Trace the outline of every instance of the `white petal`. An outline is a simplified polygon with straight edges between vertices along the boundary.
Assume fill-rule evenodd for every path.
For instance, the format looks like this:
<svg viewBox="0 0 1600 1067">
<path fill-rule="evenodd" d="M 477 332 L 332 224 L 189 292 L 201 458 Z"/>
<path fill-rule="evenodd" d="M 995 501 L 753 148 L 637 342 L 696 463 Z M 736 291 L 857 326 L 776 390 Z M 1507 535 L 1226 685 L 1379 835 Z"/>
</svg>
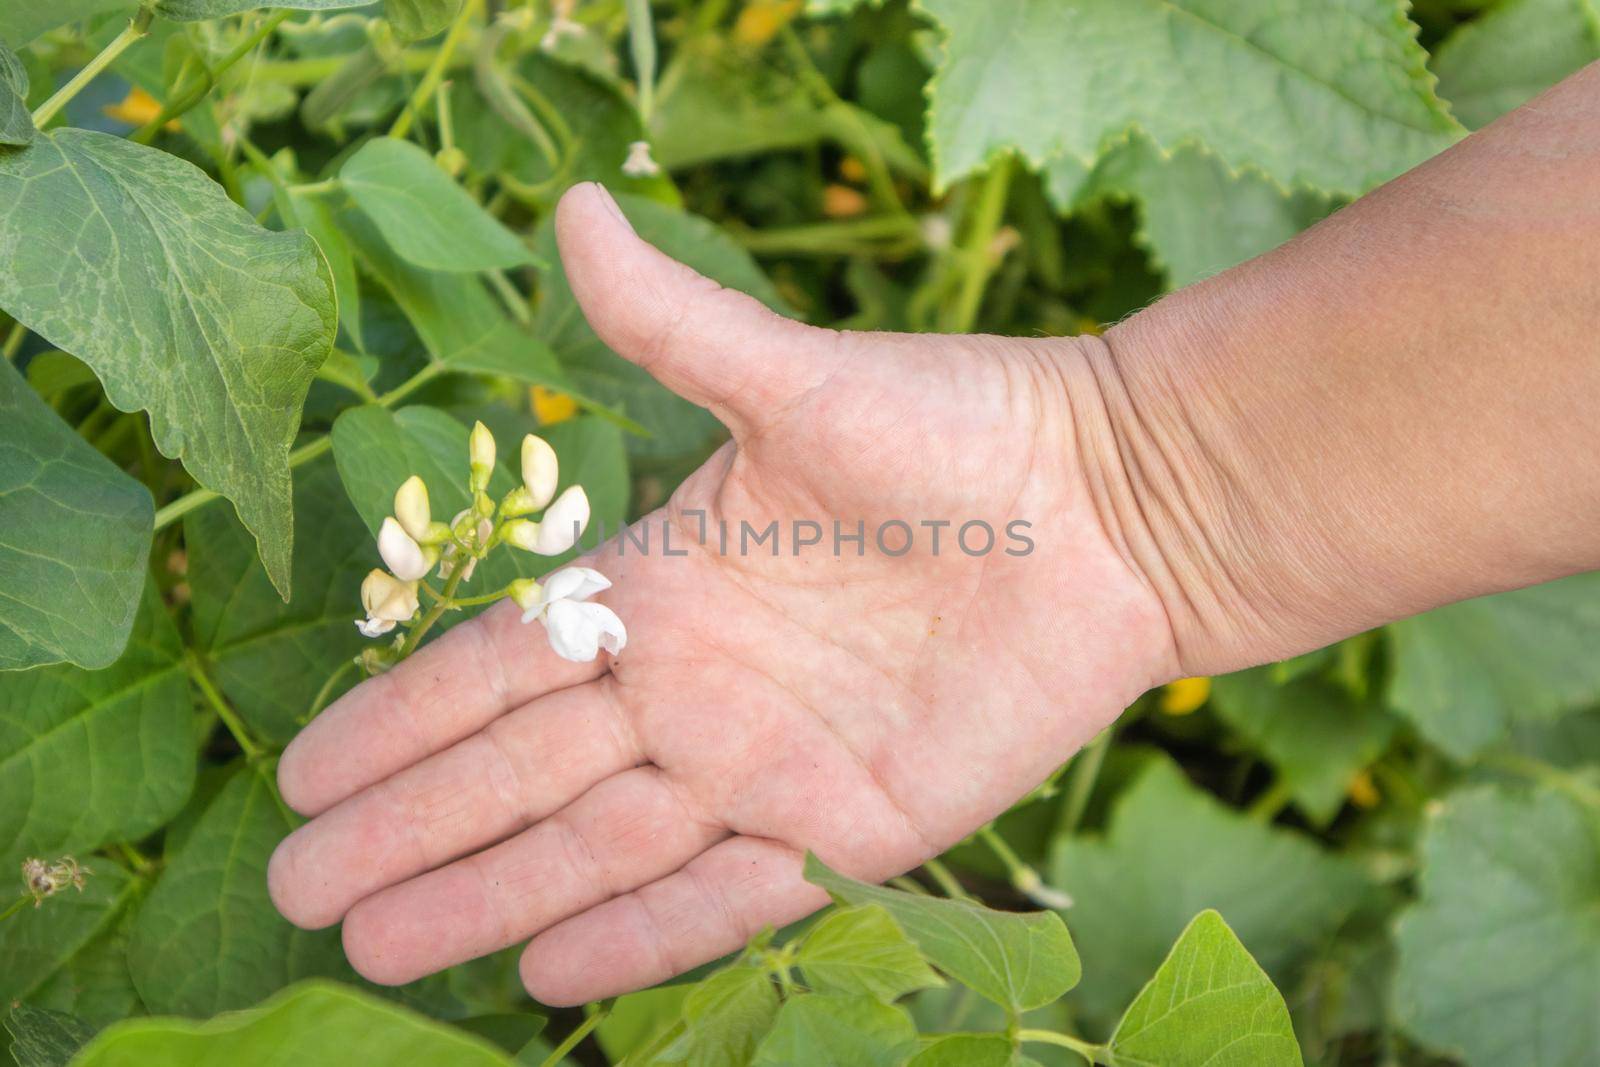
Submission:
<svg viewBox="0 0 1600 1067">
<path fill-rule="evenodd" d="M 428 536 L 431 523 L 431 514 L 428 493 L 425 484 L 419 476 L 413 475 L 397 490 L 394 502 L 396 518 L 403 530 L 415 540 L 421 541 Z"/>
<path fill-rule="evenodd" d="M 627 637 L 626 629 L 620 618 L 607 606 L 596 603 L 584 603 L 579 605 L 596 625 L 599 631 L 599 642 L 601 647 L 613 655 L 621 652 L 626 645 Z"/>
<path fill-rule="evenodd" d="M 562 658 L 574 662 L 590 662 L 598 655 L 601 632 L 596 620 L 583 610 L 586 605 L 564 600 L 557 600 L 548 606 L 541 620 L 546 628 L 549 641 L 556 654 Z"/>
<path fill-rule="evenodd" d="M 414 581 L 426 576 L 430 568 L 429 562 L 420 547 L 393 517 L 385 519 L 379 533 L 378 542 L 379 551 L 385 563 L 396 577 L 404 581 Z"/>
<path fill-rule="evenodd" d="M 379 637 L 393 630 L 396 625 L 395 621 L 369 618 L 367 619 L 356 619 L 355 624 L 363 636 L 370 638 Z"/>
<path fill-rule="evenodd" d="M 532 434 L 524 436 L 521 452 L 521 470 L 525 486 L 531 496 L 530 511 L 544 508 L 554 496 L 558 480 L 559 466 L 555 451 L 544 439 Z"/>
<path fill-rule="evenodd" d="M 582 486 L 571 486 L 558 497 L 546 511 L 539 524 L 538 537 L 533 552 L 544 555 L 556 555 L 567 551 L 574 546 L 590 520 L 590 504 Z"/>
<path fill-rule="evenodd" d="M 546 605 L 557 600 L 583 601 L 604 590 L 610 588 L 612 583 L 599 571 L 586 567 L 575 566 L 562 569 L 546 577 L 541 593 L 541 602 Z"/>
</svg>

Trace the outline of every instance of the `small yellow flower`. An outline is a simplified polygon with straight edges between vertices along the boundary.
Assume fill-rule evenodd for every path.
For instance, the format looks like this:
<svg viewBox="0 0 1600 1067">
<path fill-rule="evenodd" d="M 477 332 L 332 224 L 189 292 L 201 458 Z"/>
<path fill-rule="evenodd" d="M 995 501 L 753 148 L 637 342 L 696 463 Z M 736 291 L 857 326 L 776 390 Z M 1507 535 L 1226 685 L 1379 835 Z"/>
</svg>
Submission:
<svg viewBox="0 0 1600 1067">
<path fill-rule="evenodd" d="M 801 0 L 753 0 L 741 11 L 733 31 L 734 40 L 741 45 L 754 47 L 766 44 L 785 26 L 799 14 L 802 4 Z"/>
<path fill-rule="evenodd" d="M 1211 691 L 1211 680 L 1206 677 L 1192 677 L 1175 681 L 1164 687 L 1159 698 L 1159 707 L 1162 712 L 1171 715 L 1183 715 L 1191 713 L 1205 704 Z"/>
<path fill-rule="evenodd" d="M 867 178 L 867 171 L 863 162 L 855 156 L 847 155 L 840 160 L 839 167 L 840 176 L 847 181 L 858 183 L 864 182 Z"/>
<path fill-rule="evenodd" d="M 141 88 L 134 86 L 122 101 L 115 105 L 108 106 L 103 109 L 105 115 L 133 127 L 141 127 L 157 118 L 161 112 L 162 104 Z M 178 130 L 178 122 L 174 120 L 165 124 L 165 130 Z"/>
<path fill-rule="evenodd" d="M 1347 792 L 1351 802 L 1356 806 L 1365 809 L 1375 808 L 1381 802 L 1381 796 L 1370 772 L 1364 769 L 1355 775 L 1348 785 Z"/>
<path fill-rule="evenodd" d="M 542 425 L 551 425 L 571 419 L 577 414 L 578 408 L 576 401 L 569 395 L 541 386 L 532 386 L 531 391 L 531 402 L 533 410 Z"/>
<path fill-rule="evenodd" d="M 848 186 L 831 184 L 824 188 L 823 203 L 823 215 L 832 218 L 843 218 L 857 216 L 866 212 L 869 206 L 867 198 L 859 191 Z"/>
</svg>

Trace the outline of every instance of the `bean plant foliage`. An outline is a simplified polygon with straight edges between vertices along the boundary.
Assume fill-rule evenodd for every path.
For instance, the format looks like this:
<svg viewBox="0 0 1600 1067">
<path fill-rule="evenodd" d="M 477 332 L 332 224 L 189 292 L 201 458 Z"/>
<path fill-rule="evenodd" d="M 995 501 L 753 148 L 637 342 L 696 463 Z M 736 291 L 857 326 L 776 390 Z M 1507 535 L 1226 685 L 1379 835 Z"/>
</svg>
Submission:
<svg viewBox="0 0 1600 1067">
<path fill-rule="evenodd" d="M 551 211 L 572 183 L 604 181 L 646 240 L 788 315 L 846 328 L 1063 335 L 1094 331 L 1171 290 L 1266 250 L 1600 56 L 1600 21 L 1580 0 L 750 0 L 4 0 L 0 16 L 0 872 L 0 1050 L 22 1067 L 225 1064 L 1117 1065 L 1121 1067 L 1594 1064 L 1600 1039 L 1600 578 L 1592 575 L 1445 608 L 1283 663 L 1152 692 L 1011 812 L 929 865 L 885 887 L 854 882 L 810 857 L 806 873 L 835 906 L 679 981 L 580 1010 L 550 1011 L 527 999 L 504 952 L 393 990 L 365 984 L 344 960 L 336 931 L 300 932 L 275 914 L 264 885 L 267 856 L 298 821 L 276 793 L 275 757 L 301 727 L 356 680 L 481 606 L 469 597 L 418 610 L 411 569 L 461 574 L 482 553 L 480 588 L 528 591 L 571 547 L 517 516 L 580 506 L 610 528 L 653 507 L 726 437 L 719 424 L 610 351 L 587 325 L 562 274 Z M 535 433 L 522 462 L 484 448 Z M 618 640 L 594 605 L 585 640 Z M 503 539 L 553 557 L 478 551 Z"/>
</svg>

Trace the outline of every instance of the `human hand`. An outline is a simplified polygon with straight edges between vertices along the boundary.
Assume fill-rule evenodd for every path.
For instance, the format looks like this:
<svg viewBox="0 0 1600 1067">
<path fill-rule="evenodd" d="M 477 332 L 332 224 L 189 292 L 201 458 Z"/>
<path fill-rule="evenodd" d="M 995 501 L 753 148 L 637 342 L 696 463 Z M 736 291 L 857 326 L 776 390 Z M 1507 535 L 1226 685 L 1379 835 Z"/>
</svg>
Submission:
<svg viewBox="0 0 1600 1067">
<path fill-rule="evenodd" d="M 1163 604 L 1129 561 L 1096 471 L 1114 449 L 1097 421 L 1077 341 L 834 333 L 793 323 L 692 273 L 634 236 L 598 185 L 569 192 L 557 214 L 563 263 L 590 323 L 611 347 L 722 419 L 734 437 L 650 517 L 651 554 L 602 546 L 584 560 L 616 583 L 603 598 L 629 627 L 628 647 L 610 662 L 566 663 L 504 602 L 345 696 L 295 739 L 278 766 L 283 799 L 313 820 L 281 843 L 268 870 L 273 900 L 288 919 L 307 928 L 343 921 L 344 946 L 355 969 L 378 983 L 400 983 L 532 937 L 520 967 L 527 988 L 546 1004 L 574 1004 L 646 986 L 737 948 L 764 926 L 792 922 L 827 902 L 800 874 L 805 849 L 846 874 L 879 881 L 932 857 L 1008 808 L 1145 689 L 1180 673 Z M 902 557 L 879 552 L 873 531 L 896 518 L 910 525 L 916 544 Z M 783 554 L 736 549 L 740 521 L 759 531 L 778 520 Z M 967 520 L 984 520 L 997 536 L 991 552 L 968 556 L 954 538 Z M 866 523 L 865 554 L 832 551 L 833 523 Z M 821 523 L 822 544 L 791 555 L 793 521 Z M 1031 554 L 1007 555 L 1010 521 L 1030 522 Z M 924 520 L 949 520 L 936 555 Z M 688 555 L 661 553 L 662 523 Z M 718 520 L 729 522 L 729 552 L 718 551 Z M 906 535 L 890 526 L 885 544 L 896 551 Z M 700 510 L 712 534 L 702 548 Z"/>
</svg>

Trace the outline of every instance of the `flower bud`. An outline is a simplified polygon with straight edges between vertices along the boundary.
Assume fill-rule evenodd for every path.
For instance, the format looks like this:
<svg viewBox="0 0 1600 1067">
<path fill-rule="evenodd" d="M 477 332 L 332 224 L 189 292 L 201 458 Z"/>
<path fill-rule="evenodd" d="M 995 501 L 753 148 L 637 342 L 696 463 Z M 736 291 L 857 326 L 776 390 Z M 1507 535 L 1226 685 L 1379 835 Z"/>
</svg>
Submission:
<svg viewBox="0 0 1600 1067">
<path fill-rule="evenodd" d="M 537 538 L 531 551 L 543 555 L 558 555 L 572 548 L 588 525 L 592 509 L 582 486 L 571 486 L 558 497 L 546 511 L 541 522 L 537 524 Z"/>
<path fill-rule="evenodd" d="M 430 562 L 421 548 L 393 517 L 385 519 L 378 537 L 379 552 L 385 563 L 398 579 L 404 581 L 415 581 L 425 576 L 430 568 Z"/>
<path fill-rule="evenodd" d="M 540 583 L 531 579 L 519 579 L 512 582 L 509 587 L 509 593 L 514 602 L 525 611 L 534 609 L 539 605 L 542 589 Z"/>
<path fill-rule="evenodd" d="M 435 162 L 445 173 L 454 178 L 459 176 L 467 166 L 468 160 L 464 152 L 459 147 L 451 146 L 436 153 Z"/>
<path fill-rule="evenodd" d="M 394 501 L 395 516 L 400 526 L 411 538 L 420 543 L 428 539 L 431 532 L 431 515 L 428 492 L 425 484 L 419 476 L 411 475 L 396 493 Z"/>
<path fill-rule="evenodd" d="M 501 503 L 500 510 L 503 517 L 510 518 L 522 516 L 530 513 L 536 509 L 533 503 L 533 497 L 525 485 L 519 485 L 506 494 Z"/>
<path fill-rule="evenodd" d="M 537 551 L 540 523 L 525 519 L 517 519 L 506 524 L 502 529 L 501 537 L 504 542 L 518 548 L 531 552 Z"/>
<path fill-rule="evenodd" d="M 482 422 L 478 421 L 474 424 L 469 441 L 469 456 L 472 492 L 476 495 L 482 492 L 489 482 L 496 460 L 496 445 L 492 434 Z"/>
<path fill-rule="evenodd" d="M 544 439 L 529 433 L 523 439 L 521 451 L 521 472 L 524 485 L 531 497 L 531 510 L 543 509 L 554 498 L 559 474 L 558 458 L 554 450 Z"/>
<path fill-rule="evenodd" d="M 442 544 L 450 540 L 452 536 L 451 527 L 445 523 L 434 521 L 429 523 L 428 527 L 423 537 L 419 538 L 419 543 L 425 546 L 433 546 Z"/>
</svg>

